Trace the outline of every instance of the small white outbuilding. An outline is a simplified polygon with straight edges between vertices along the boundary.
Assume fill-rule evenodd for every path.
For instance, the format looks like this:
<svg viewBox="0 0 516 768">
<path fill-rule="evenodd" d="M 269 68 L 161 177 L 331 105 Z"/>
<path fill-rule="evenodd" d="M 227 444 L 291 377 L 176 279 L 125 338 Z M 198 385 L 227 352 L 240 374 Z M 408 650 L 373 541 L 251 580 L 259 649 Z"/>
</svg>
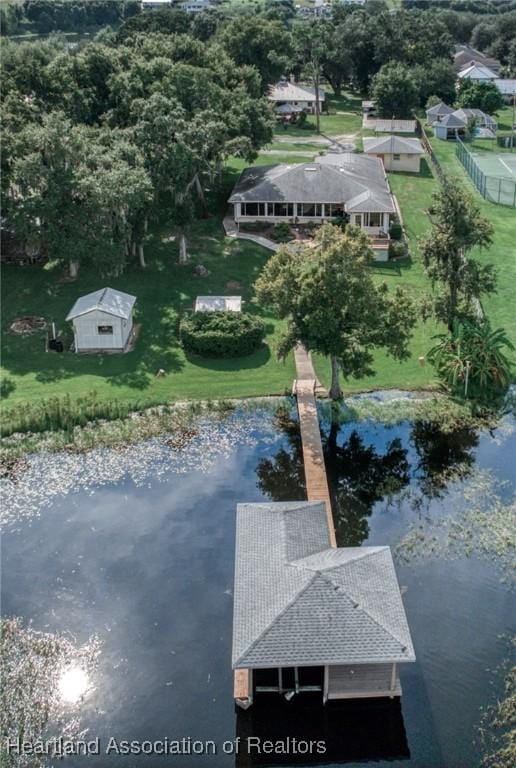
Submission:
<svg viewBox="0 0 516 768">
<path fill-rule="evenodd" d="M 242 301 L 241 296 L 197 296 L 195 304 L 195 312 L 204 312 L 225 311 L 240 312 L 242 307 Z"/>
<path fill-rule="evenodd" d="M 133 328 L 133 308 L 137 297 L 107 287 L 78 298 L 65 319 L 72 322 L 74 330 L 75 352 L 105 351 L 110 352 L 123 352 L 126 348 L 130 339 Z"/>
</svg>

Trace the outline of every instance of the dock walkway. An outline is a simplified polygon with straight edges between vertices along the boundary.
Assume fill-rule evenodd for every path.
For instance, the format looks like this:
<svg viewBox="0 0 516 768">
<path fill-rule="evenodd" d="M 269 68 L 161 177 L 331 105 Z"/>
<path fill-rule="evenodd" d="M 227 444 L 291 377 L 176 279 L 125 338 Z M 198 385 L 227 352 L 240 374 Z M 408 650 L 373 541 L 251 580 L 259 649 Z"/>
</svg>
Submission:
<svg viewBox="0 0 516 768">
<path fill-rule="evenodd" d="M 325 503 L 330 545 L 336 547 L 335 529 L 331 507 L 331 502 L 326 473 L 315 395 L 316 388 L 319 384 L 315 374 L 310 356 L 302 345 L 298 345 L 295 350 L 295 357 L 297 376 L 295 384 L 299 416 L 307 496 L 308 501 L 321 501 Z"/>
</svg>

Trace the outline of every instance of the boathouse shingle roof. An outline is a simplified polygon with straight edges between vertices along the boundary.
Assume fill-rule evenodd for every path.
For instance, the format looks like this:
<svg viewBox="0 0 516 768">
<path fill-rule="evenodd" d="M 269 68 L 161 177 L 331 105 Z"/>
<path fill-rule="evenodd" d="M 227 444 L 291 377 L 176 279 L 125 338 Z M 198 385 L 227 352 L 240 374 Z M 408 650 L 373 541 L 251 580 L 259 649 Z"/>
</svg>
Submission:
<svg viewBox="0 0 516 768">
<path fill-rule="evenodd" d="M 390 550 L 387 546 L 372 547 L 330 548 L 324 504 L 311 502 L 238 504 L 237 519 L 233 636 L 233 668 L 246 668 L 400 662 L 414 661 L 415 656 Z"/>
</svg>

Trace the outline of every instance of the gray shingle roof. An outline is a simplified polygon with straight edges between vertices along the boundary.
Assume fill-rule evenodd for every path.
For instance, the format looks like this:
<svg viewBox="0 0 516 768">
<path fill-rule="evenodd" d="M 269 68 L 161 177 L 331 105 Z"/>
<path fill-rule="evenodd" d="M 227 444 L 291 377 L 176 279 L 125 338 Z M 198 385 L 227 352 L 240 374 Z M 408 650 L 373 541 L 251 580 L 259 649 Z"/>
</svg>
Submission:
<svg viewBox="0 0 516 768">
<path fill-rule="evenodd" d="M 413 662 L 415 656 L 389 547 L 330 548 L 324 504 L 309 502 L 285 503 L 243 504 L 237 507 L 237 521 L 233 638 L 233 668 L 247 668 L 359 663 Z"/>
<path fill-rule="evenodd" d="M 439 103 L 431 107 L 426 110 L 426 114 L 428 119 L 435 117 L 435 118 L 452 113 L 454 109 L 443 102 L 439 102 Z"/>
<path fill-rule="evenodd" d="M 368 157 L 351 153 L 331 154 L 318 158 L 317 162 L 288 165 L 261 166 L 248 168 L 243 171 L 229 199 L 229 203 L 242 202 L 319 202 L 345 204 L 361 195 L 369 192 L 369 198 L 375 206 L 364 210 L 384 212 L 395 212 L 394 204 L 381 162 L 378 158 Z"/>
<path fill-rule="evenodd" d="M 406 138 L 392 135 L 386 136 L 363 138 L 364 153 L 371 153 L 391 154 L 395 153 L 404 154 L 415 154 L 420 155 L 424 154 L 424 150 L 418 138 Z"/>
<path fill-rule="evenodd" d="M 83 315 L 97 309 L 117 317 L 127 319 L 130 317 L 132 309 L 136 300 L 136 297 L 126 293 L 108 288 L 104 288 L 81 297 L 77 300 L 68 314 L 65 320 L 71 320 L 81 315 Z"/>
</svg>

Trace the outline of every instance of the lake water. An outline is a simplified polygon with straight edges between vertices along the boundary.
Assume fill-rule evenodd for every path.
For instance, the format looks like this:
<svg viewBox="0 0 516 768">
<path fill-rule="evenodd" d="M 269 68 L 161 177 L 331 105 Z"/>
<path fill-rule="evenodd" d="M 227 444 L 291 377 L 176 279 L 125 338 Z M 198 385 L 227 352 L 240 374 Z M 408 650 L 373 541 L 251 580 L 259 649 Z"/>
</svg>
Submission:
<svg viewBox="0 0 516 768">
<path fill-rule="evenodd" d="M 483 710 L 503 692 L 503 675 L 509 652 L 507 637 L 514 632 L 515 601 L 511 583 L 506 583 L 508 552 L 492 543 L 484 515 L 495 506 L 503 517 L 513 492 L 516 432 L 509 416 L 492 432 L 459 431 L 447 436 L 426 424 L 349 423 L 333 434 L 326 423 L 323 429 L 340 545 L 389 544 L 393 549 L 418 662 L 401 667 L 402 702 L 333 703 L 325 707 L 307 698 L 259 701 L 246 713 L 235 713 L 230 668 L 235 510 L 237 502 L 305 498 L 299 439 L 294 419 L 270 406 L 238 410 L 224 418 L 203 419 L 183 450 L 175 450 L 158 439 L 120 451 L 102 449 L 86 455 L 36 455 L 16 483 L 4 482 L 5 519 L 2 542 L 2 615 L 19 616 L 35 630 L 69 633 L 78 646 L 97 635 L 101 651 L 87 694 L 75 707 L 88 739 L 100 738 L 102 753 L 111 738 L 135 740 L 192 739 L 215 742 L 217 755 L 166 757 L 104 755 L 66 758 L 60 766 L 225 766 L 296 762 L 295 758 L 253 756 L 252 760 L 221 752 L 224 742 L 251 735 L 281 739 L 288 737 L 327 739 L 328 751 L 321 763 L 354 765 L 367 759 L 420 768 L 472 768 L 480 763 L 482 749 L 477 734 Z"/>
</svg>

